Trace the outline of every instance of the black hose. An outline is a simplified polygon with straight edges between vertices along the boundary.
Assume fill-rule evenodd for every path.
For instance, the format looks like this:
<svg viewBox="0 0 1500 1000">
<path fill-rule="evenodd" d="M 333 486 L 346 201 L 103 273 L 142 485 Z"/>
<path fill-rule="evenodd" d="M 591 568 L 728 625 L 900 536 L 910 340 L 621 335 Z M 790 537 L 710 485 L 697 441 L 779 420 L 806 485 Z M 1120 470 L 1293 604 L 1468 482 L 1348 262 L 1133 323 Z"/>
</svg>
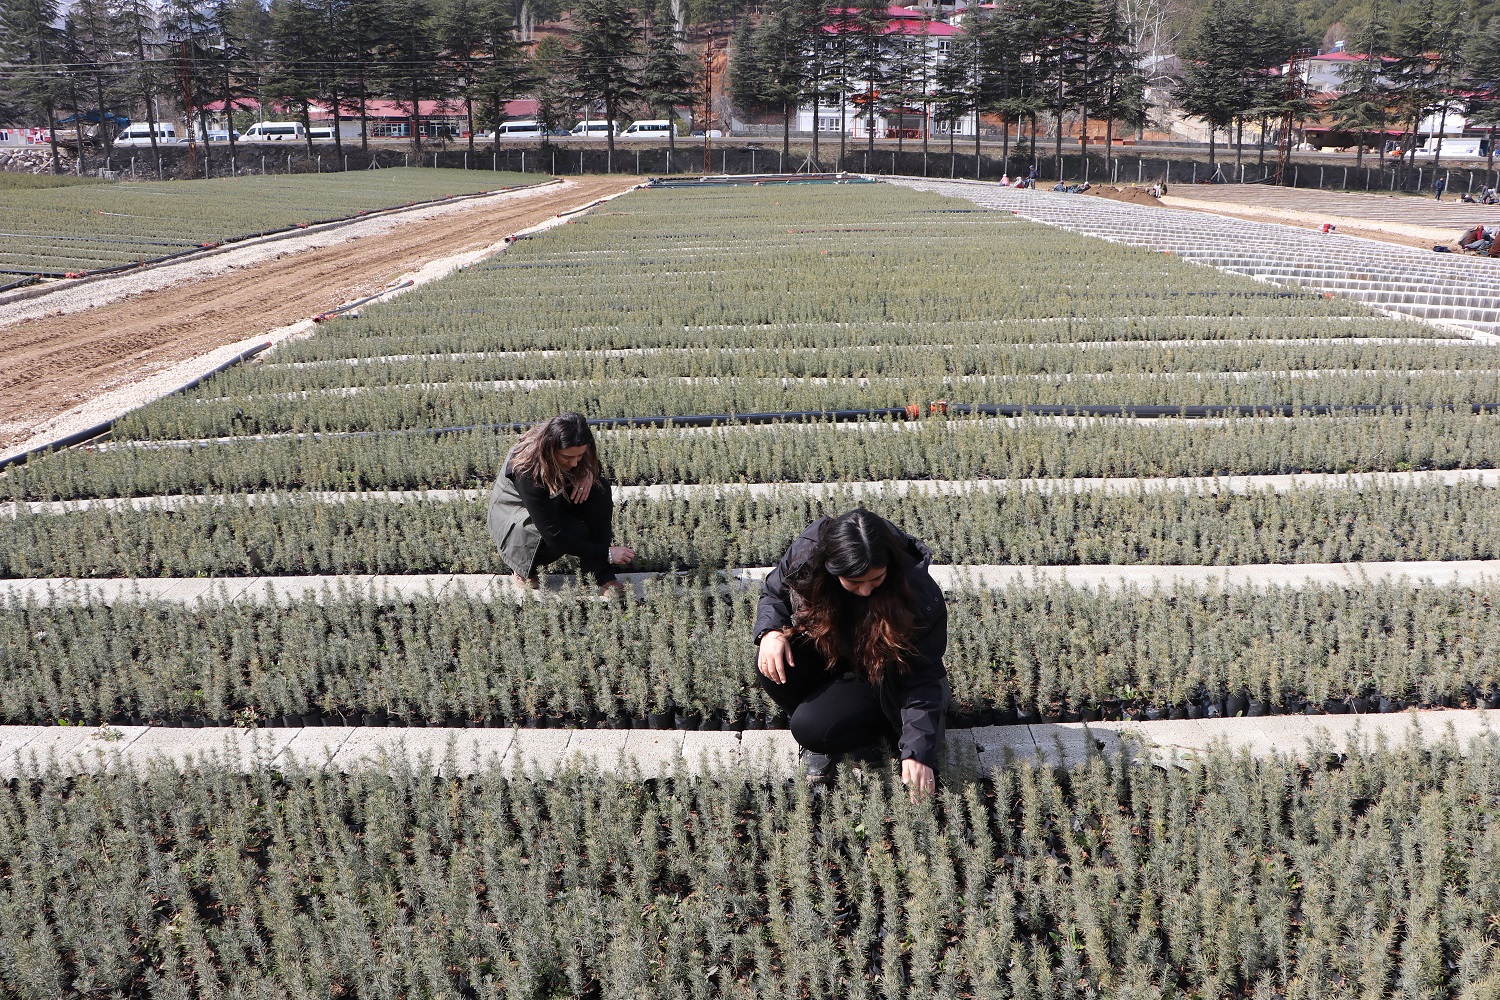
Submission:
<svg viewBox="0 0 1500 1000">
<path fill-rule="evenodd" d="M 415 281 L 409 279 L 399 284 L 386 288 L 381 291 L 312 317 L 313 323 L 320 323 L 333 318 L 392 292 L 413 286 Z"/>
<path fill-rule="evenodd" d="M 31 274 L 19 280 L 0 285 L 0 293 L 28 286 L 37 283 L 41 280 L 40 277 L 34 274 Z M 0 272 L 1 273 L 19 273 L 17 272 Z"/>
<path fill-rule="evenodd" d="M 75 445 L 110 432 L 118 418 L 112 418 L 106 421 L 11 457 L 0 459 L 0 470 L 25 463 L 32 457 Z M 191 390 L 209 378 L 246 361 L 273 346 L 271 342 L 265 342 L 237 355 L 187 383 L 165 394 L 163 398 Z"/>
</svg>

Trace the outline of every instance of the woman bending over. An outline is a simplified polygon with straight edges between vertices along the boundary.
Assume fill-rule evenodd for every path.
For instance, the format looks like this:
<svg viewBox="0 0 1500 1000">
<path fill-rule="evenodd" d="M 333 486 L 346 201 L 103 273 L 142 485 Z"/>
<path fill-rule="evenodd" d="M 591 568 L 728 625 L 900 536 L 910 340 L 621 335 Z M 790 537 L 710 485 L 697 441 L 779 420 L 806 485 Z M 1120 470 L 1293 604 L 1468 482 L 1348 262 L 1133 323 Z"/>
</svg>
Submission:
<svg viewBox="0 0 1500 1000">
<path fill-rule="evenodd" d="M 943 595 L 929 574 L 932 555 L 927 546 L 871 512 L 858 508 L 850 513 L 813 522 L 792 544 L 765 582 L 755 626 L 759 678 L 768 695 L 787 713 L 811 781 L 823 781 L 835 755 L 877 747 L 896 736 L 900 753 L 902 778 L 914 798 L 932 793 L 949 691 L 944 663 L 947 613 Z"/>
<path fill-rule="evenodd" d="M 592 576 L 606 595 L 623 590 L 611 567 L 630 563 L 636 555 L 631 547 L 612 545 L 612 495 L 609 483 L 602 478 L 594 436 L 585 418 L 579 413 L 562 413 L 526 431 L 508 453 L 492 492 L 488 510 L 488 528 L 502 556 L 522 584 L 535 587 L 538 570 L 568 554 L 578 557 L 584 572 Z"/>
</svg>

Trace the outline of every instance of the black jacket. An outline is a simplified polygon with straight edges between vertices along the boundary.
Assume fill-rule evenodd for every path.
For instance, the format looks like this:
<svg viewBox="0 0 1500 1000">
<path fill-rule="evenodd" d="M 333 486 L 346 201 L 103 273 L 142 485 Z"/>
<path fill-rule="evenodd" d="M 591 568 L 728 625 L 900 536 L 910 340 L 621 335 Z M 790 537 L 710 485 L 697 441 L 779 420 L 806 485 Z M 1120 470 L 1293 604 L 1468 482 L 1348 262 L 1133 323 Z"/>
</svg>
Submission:
<svg viewBox="0 0 1500 1000">
<path fill-rule="evenodd" d="M 906 578 L 913 596 L 913 651 L 906 659 L 907 670 L 887 669 L 879 690 L 881 706 L 894 729 L 900 733 L 900 755 L 936 768 L 939 742 L 950 691 L 943 660 L 947 638 L 947 611 L 943 594 L 929 573 L 933 555 L 927 545 L 892 526 L 896 535 L 902 539 L 911 565 Z M 753 635 L 790 626 L 794 617 L 787 580 L 809 561 L 824 525 L 831 519 L 824 517 L 810 525 L 794 541 L 767 578 L 759 602 Z"/>
</svg>

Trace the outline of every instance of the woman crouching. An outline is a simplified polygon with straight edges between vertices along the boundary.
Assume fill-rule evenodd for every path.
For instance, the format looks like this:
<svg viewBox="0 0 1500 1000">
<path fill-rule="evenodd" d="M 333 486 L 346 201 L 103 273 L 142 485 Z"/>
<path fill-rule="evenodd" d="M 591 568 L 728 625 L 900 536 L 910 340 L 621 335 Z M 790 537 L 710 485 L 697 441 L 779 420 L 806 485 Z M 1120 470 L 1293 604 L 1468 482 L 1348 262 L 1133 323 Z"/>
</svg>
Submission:
<svg viewBox="0 0 1500 1000">
<path fill-rule="evenodd" d="M 943 658 L 946 647 L 946 604 L 930 573 L 931 553 L 927 546 L 871 512 L 858 508 L 850 513 L 813 522 L 792 544 L 765 582 L 755 626 L 759 678 L 768 695 L 787 713 L 811 781 L 824 781 L 836 755 L 878 749 L 891 737 L 898 737 L 902 778 L 914 799 L 933 792 L 949 688 Z"/>
<path fill-rule="evenodd" d="M 606 595 L 623 591 L 611 567 L 630 563 L 636 555 L 631 547 L 612 545 L 612 495 L 609 483 L 602 478 L 595 440 L 585 417 L 577 413 L 562 413 L 526 431 L 507 455 L 493 489 L 488 510 L 488 527 L 502 557 L 523 585 L 535 587 L 537 571 L 567 555 L 577 556 L 584 572 L 592 576 Z"/>
</svg>

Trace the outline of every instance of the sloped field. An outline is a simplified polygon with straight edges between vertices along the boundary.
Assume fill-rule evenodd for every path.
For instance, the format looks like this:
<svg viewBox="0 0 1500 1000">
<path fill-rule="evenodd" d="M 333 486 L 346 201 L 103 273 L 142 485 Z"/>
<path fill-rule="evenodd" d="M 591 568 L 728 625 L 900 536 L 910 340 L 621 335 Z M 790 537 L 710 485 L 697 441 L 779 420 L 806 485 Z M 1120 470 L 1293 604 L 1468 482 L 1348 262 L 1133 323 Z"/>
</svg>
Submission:
<svg viewBox="0 0 1500 1000">
<path fill-rule="evenodd" d="M 1500 397 L 1495 350 L 1325 294 L 1277 287 L 910 190 L 863 185 L 639 191 L 467 270 L 130 415 L 104 444 L 31 462 L 0 478 L 0 574 L 14 580 L 214 577 L 254 580 L 238 597 L 193 602 L 10 600 L 0 609 L 0 724 L 125 721 L 188 724 L 761 729 L 782 725 L 751 679 L 752 570 L 770 565 L 809 519 L 863 503 L 927 540 L 947 567 L 1142 566 L 1274 566 L 1500 558 L 1500 499 L 1483 471 L 1500 466 Z M 1495 989 L 1494 746 L 1412 746 L 1291 761 L 1210 756 L 1182 771 L 1101 759 L 1063 773 L 955 761 L 936 804 L 914 809 L 880 772 L 816 797 L 758 765 L 645 781 L 572 771 L 541 782 L 482 768 L 467 778 L 403 765 L 344 775 L 257 765 L 75 778 L 35 771 L 0 797 L 0 839 L 36 845 L 8 870 L 0 900 L 26 930 L 1 934 L 0 984 L 22 996 L 137 990 L 377 996 L 1484 996 Z M 1500 704 L 1500 583 L 1091 587 L 1033 581 L 989 588 L 947 571 L 955 727 L 1048 720 L 1293 715 Z M 484 526 L 485 492 L 519 425 L 566 407 L 614 422 L 597 433 L 617 493 L 617 533 L 658 576 L 618 604 L 576 592 L 444 589 L 404 597 L 355 586 L 292 598 L 266 594 L 265 579 L 504 572 Z M 109 932 L 88 928 L 38 854 L 87 857 L 75 884 L 122 916 Z M 1310 473 L 1389 475 L 1292 484 L 1161 482 L 1162 478 Z"/>
</svg>

